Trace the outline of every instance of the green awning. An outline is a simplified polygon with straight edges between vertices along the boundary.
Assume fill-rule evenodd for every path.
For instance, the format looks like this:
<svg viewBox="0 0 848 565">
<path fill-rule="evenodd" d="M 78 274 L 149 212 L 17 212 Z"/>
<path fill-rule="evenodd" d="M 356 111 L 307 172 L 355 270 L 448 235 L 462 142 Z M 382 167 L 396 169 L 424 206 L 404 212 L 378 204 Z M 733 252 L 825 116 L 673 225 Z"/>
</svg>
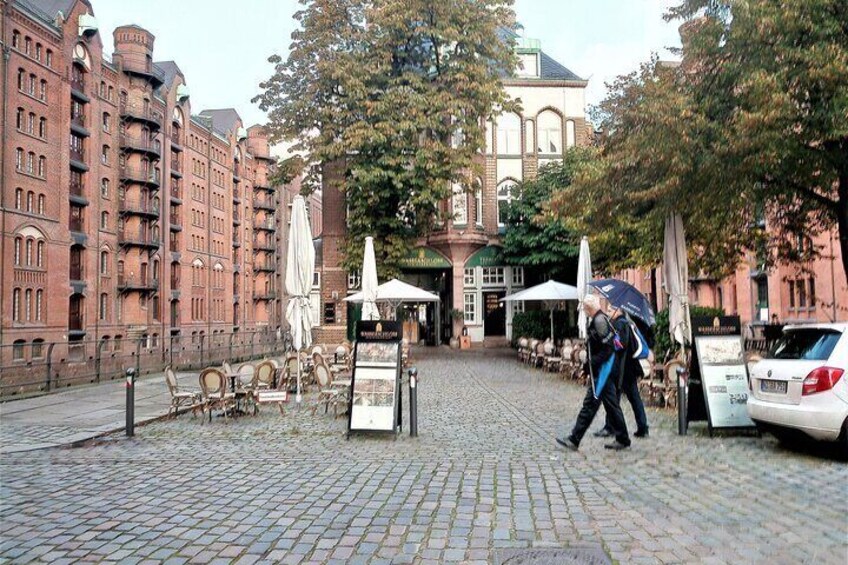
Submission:
<svg viewBox="0 0 848 565">
<path fill-rule="evenodd" d="M 407 269 L 426 269 L 437 270 L 450 269 L 452 266 L 448 259 L 438 252 L 428 247 L 419 247 L 411 250 L 407 256 L 400 261 L 400 267 Z"/>
<path fill-rule="evenodd" d="M 501 247 L 493 246 L 487 246 L 477 251 L 466 261 L 465 268 L 471 268 L 480 266 L 483 267 L 504 266 Z"/>
</svg>

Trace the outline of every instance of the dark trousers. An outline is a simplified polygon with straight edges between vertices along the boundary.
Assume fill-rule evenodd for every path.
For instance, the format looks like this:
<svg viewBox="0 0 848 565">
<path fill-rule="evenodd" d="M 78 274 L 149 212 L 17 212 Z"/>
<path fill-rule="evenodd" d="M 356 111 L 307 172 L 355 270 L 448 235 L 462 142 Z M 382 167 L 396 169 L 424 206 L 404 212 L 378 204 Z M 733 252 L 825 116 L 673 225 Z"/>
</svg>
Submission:
<svg viewBox="0 0 848 565">
<path fill-rule="evenodd" d="M 617 441 L 625 445 L 630 445 L 631 442 L 626 427 L 626 423 L 619 402 L 616 386 L 612 380 L 608 380 L 601 392 L 600 398 L 596 399 L 593 392 L 591 382 L 587 388 L 582 406 L 571 434 L 571 439 L 579 445 L 583 437 L 588 430 L 602 403 L 607 415 L 611 421 L 612 429 Z"/>
<path fill-rule="evenodd" d="M 639 391 L 637 379 L 626 376 L 623 380 L 622 387 L 618 390 L 619 406 L 620 409 L 620 400 L 622 395 L 626 396 L 630 403 L 635 417 L 638 432 L 643 432 L 648 430 L 648 423 L 645 408 Z M 608 431 L 612 432 L 614 428 L 611 423 L 609 411 L 606 414 L 606 423 L 604 427 Z"/>
</svg>

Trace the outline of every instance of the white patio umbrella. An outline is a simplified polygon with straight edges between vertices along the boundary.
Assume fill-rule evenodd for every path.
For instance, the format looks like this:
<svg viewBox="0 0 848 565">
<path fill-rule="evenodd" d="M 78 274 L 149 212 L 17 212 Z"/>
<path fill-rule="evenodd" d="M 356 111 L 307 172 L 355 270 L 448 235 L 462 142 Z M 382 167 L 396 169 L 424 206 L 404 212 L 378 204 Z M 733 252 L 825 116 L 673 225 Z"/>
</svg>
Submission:
<svg viewBox="0 0 848 565">
<path fill-rule="evenodd" d="M 373 237 L 366 237 L 363 263 L 361 275 L 361 282 L 363 298 L 361 320 L 377 320 L 380 316 L 377 304 L 376 305 L 378 281 L 375 254 L 373 242 Z"/>
<path fill-rule="evenodd" d="M 578 263 L 577 279 L 576 283 L 578 295 L 578 328 L 580 339 L 587 339 L 587 317 L 583 307 L 583 301 L 589 290 L 588 283 L 593 280 L 591 261 L 588 238 L 583 235 L 580 245 Z"/>
<path fill-rule="evenodd" d="M 397 279 L 393 279 L 377 287 L 376 298 L 376 302 L 381 303 L 388 303 L 394 313 L 398 306 L 404 303 L 439 302 L 440 298 L 436 295 Z M 355 303 L 364 303 L 365 299 L 364 292 L 360 292 L 345 298 L 345 301 Z"/>
<path fill-rule="evenodd" d="M 669 296 L 669 329 L 672 339 L 680 344 L 681 349 L 688 343 L 692 343 L 688 290 L 688 256 L 682 219 L 679 214 L 675 213 L 666 218 L 664 240 L 663 269 L 664 286 Z"/>
<path fill-rule="evenodd" d="M 294 348 L 298 351 L 298 362 L 296 403 L 302 402 L 301 385 L 301 368 L 299 360 L 299 353 L 302 348 L 311 346 L 311 333 L 313 319 L 310 301 L 310 294 L 315 266 L 315 253 L 310 226 L 303 197 L 297 194 L 293 201 L 288 243 L 288 261 L 286 267 L 286 288 L 289 298 L 286 315 L 292 334 Z"/>
<path fill-rule="evenodd" d="M 578 290 L 576 287 L 554 281 L 549 281 L 529 288 L 507 296 L 500 301 L 504 302 L 525 301 L 539 301 L 544 302 L 550 311 L 551 339 L 554 339 L 553 311 L 556 304 L 570 300 L 578 300 Z"/>
</svg>

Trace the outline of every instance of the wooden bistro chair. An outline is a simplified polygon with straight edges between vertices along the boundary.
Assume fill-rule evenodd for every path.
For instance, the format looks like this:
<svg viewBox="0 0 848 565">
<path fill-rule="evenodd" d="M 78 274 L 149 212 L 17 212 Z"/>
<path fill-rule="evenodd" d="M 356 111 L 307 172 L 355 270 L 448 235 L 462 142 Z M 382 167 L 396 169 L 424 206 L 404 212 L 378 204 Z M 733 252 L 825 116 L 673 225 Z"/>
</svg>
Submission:
<svg viewBox="0 0 848 565">
<path fill-rule="evenodd" d="M 179 386 L 176 375 L 169 364 L 165 369 L 165 378 L 169 391 L 171 399 L 168 415 L 170 417 L 176 417 L 180 408 L 185 407 L 190 407 L 194 417 L 198 408 L 202 408 L 203 405 L 201 392 L 196 390 L 188 390 Z"/>
<path fill-rule="evenodd" d="M 547 372 L 559 371 L 562 360 L 561 354 L 557 354 L 557 349 L 555 345 L 552 341 L 547 341 L 544 345 L 543 369 Z"/>
<path fill-rule="evenodd" d="M 323 405 L 327 414 L 331 405 L 333 407 L 334 417 L 338 417 L 338 410 L 339 406 L 346 406 L 349 388 L 341 385 L 350 383 L 347 381 L 334 383 L 332 373 L 329 367 L 321 355 L 317 354 L 312 356 L 314 361 L 313 374 L 318 386 L 318 396 L 312 409 L 313 415 L 319 407 Z"/>
<path fill-rule="evenodd" d="M 209 411 L 209 419 L 211 423 L 212 411 L 217 408 L 222 409 L 226 418 L 228 409 L 235 409 L 236 402 L 235 393 L 227 391 L 228 387 L 227 378 L 223 372 L 219 369 L 211 367 L 203 370 L 200 374 L 199 380 L 203 402 L 203 409 Z"/>
<path fill-rule="evenodd" d="M 277 370 L 277 366 L 275 362 L 271 360 L 264 360 L 256 366 L 255 373 L 255 382 L 254 389 L 255 391 L 264 390 L 269 390 L 273 387 L 275 374 Z"/>
</svg>

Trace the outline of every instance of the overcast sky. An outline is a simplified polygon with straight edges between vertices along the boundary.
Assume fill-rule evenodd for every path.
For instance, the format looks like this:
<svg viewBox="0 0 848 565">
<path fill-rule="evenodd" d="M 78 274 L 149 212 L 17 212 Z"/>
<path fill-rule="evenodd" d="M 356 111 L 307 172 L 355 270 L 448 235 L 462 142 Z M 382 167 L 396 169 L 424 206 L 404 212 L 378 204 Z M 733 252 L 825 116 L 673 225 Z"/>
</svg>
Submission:
<svg viewBox="0 0 848 565">
<path fill-rule="evenodd" d="M 175 60 L 185 75 L 191 92 L 193 113 L 212 108 L 235 107 L 248 126 L 264 120 L 264 114 L 249 100 L 258 93 L 258 83 L 270 76 L 272 69 L 266 58 L 272 54 L 286 55 L 294 25 L 292 15 L 300 6 L 296 0 L 157 0 L 91 0 L 109 54 L 112 49 L 112 32 L 117 25 L 134 23 L 146 28 L 156 36 L 154 60 Z M 668 6 L 676 4 L 676 0 L 516 0 L 515 9 L 527 37 L 541 39 L 543 50 L 589 82 L 587 103 L 596 103 L 604 97 L 604 83 L 635 68 L 653 52 L 670 59 L 666 47 L 679 45 L 676 22 L 666 24 L 661 17 Z"/>
</svg>

